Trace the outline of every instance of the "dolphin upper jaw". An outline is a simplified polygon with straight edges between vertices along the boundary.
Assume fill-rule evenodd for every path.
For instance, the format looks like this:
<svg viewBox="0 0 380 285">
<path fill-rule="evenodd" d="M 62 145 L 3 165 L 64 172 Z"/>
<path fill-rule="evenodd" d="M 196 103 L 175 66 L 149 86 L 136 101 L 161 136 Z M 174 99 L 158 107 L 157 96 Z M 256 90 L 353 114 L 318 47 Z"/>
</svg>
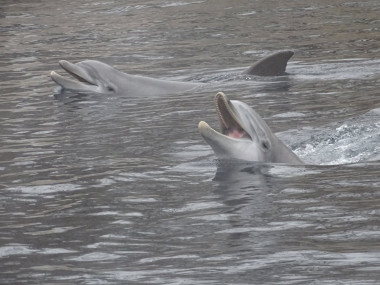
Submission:
<svg viewBox="0 0 380 285">
<path fill-rule="evenodd" d="M 220 92 L 215 95 L 215 104 L 220 126 L 222 132 L 226 137 L 233 138 L 241 138 L 254 139 L 243 127 L 243 125 L 239 118 L 235 115 L 236 111 L 230 101 L 224 93 Z"/>
<path fill-rule="evenodd" d="M 99 86 L 97 82 L 89 75 L 86 69 L 81 67 L 79 64 L 77 65 L 69 62 L 65 60 L 59 60 L 59 65 L 68 73 L 74 77 L 81 82 L 88 83 L 86 84 L 92 85 Z"/>
</svg>

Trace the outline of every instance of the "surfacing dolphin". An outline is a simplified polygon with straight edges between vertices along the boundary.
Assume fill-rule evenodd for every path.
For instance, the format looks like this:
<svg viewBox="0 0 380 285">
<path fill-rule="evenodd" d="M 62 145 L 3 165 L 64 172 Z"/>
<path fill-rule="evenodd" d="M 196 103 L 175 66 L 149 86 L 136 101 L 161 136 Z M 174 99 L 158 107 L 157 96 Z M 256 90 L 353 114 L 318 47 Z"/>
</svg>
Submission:
<svg viewBox="0 0 380 285">
<path fill-rule="evenodd" d="M 52 80 L 62 87 L 62 90 L 66 90 L 81 93 L 119 94 L 134 95 L 160 95 L 164 94 L 182 92 L 193 89 L 200 85 L 199 83 L 173 81 L 157 79 L 143 76 L 127 74 L 99 61 L 93 60 L 87 60 L 74 64 L 64 60 L 60 60 L 58 64 L 68 73 L 78 80 L 75 80 L 66 78 L 53 71 L 50 73 Z"/>
<path fill-rule="evenodd" d="M 59 63 L 62 68 L 75 79 L 66 78 L 53 71 L 50 73 L 51 79 L 60 86 L 62 91 L 71 91 L 81 93 L 118 94 L 123 94 L 131 96 L 140 95 L 145 95 L 149 96 L 170 94 L 189 91 L 204 84 L 204 83 L 174 81 L 157 79 L 144 76 L 134 75 L 122 72 L 104 63 L 94 60 L 87 60 L 79 62 L 75 64 L 65 60 L 60 60 Z M 294 52 L 290 51 L 281 51 L 270 55 L 259 61 L 243 72 L 243 74 L 263 76 L 275 76 L 284 74 L 288 60 L 293 56 Z"/>
<path fill-rule="evenodd" d="M 238 159 L 248 161 L 262 162 L 283 163 L 297 165 L 303 163 L 294 152 L 283 143 L 278 138 L 270 129 L 263 119 L 251 108 L 246 103 L 236 100 L 229 100 L 224 93 L 220 92 L 215 95 L 215 103 L 221 129 L 220 133 L 211 128 L 206 122 L 202 121 L 198 124 L 198 129 L 204 139 L 212 148 L 219 159 Z"/>
</svg>

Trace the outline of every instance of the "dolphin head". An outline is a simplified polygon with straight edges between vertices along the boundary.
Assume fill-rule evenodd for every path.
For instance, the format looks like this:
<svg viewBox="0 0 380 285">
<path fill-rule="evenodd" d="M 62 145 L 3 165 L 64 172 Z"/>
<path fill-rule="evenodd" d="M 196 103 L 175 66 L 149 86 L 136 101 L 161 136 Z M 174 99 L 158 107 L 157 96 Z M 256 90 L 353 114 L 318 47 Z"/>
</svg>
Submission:
<svg viewBox="0 0 380 285">
<path fill-rule="evenodd" d="M 73 91 L 81 93 L 91 93 L 114 94 L 119 92 L 117 85 L 113 83 L 120 72 L 108 65 L 98 61 L 92 60 L 87 60 L 74 64 L 65 60 L 60 60 L 59 63 L 62 68 L 69 74 L 75 78 L 76 80 L 66 78 L 53 71 L 52 71 L 50 75 L 53 80 L 65 90 Z"/>
<path fill-rule="evenodd" d="M 217 156 L 222 159 L 225 158 L 231 158 L 252 161 L 272 161 L 272 154 L 273 142 L 275 138 L 267 125 L 259 115 L 245 103 L 235 100 L 229 100 L 224 93 L 220 92 L 215 95 L 215 103 L 221 129 L 220 133 L 211 128 L 206 122 L 202 121 L 199 123 L 198 128 L 202 136 L 205 140 L 212 148 Z"/>
</svg>

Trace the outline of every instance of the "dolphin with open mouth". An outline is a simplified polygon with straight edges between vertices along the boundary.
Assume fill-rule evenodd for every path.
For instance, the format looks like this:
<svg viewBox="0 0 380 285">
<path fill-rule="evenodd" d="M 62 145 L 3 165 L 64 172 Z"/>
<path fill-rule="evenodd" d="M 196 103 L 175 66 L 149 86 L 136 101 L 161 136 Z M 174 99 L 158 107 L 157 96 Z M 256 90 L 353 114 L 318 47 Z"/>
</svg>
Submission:
<svg viewBox="0 0 380 285">
<path fill-rule="evenodd" d="M 136 95 L 157 95 L 180 92 L 193 89 L 200 85 L 201 83 L 183 82 L 157 79 L 143 76 L 127 74 L 116 69 L 102 62 L 94 60 L 87 60 L 74 64 L 65 60 L 60 60 L 59 64 L 65 71 L 76 79 L 65 78 L 53 70 L 50 75 L 53 81 L 62 87 L 62 90 L 66 90 L 81 93 L 119 94 Z"/>
<path fill-rule="evenodd" d="M 186 92 L 203 85 L 205 83 L 191 82 L 185 82 L 157 79 L 149 77 L 129 74 L 120 71 L 102 62 L 94 60 L 87 60 L 76 63 L 75 64 L 65 60 L 59 60 L 59 66 L 74 78 L 65 78 L 53 70 L 50 74 L 52 80 L 61 87 L 61 91 L 70 91 L 80 93 L 117 94 L 123 94 L 129 96 L 149 96 L 171 94 Z M 279 51 L 264 58 L 254 64 L 242 73 L 246 75 L 273 76 L 284 75 L 288 60 L 293 56 L 294 51 Z"/>
<path fill-rule="evenodd" d="M 238 159 L 248 161 L 278 163 L 283 163 L 297 165 L 304 164 L 298 156 L 279 139 L 271 130 L 262 118 L 251 108 L 246 103 L 236 100 L 229 100 L 224 93 L 220 92 L 215 95 L 215 103 L 221 129 L 221 132 L 216 131 L 205 122 L 201 121 L 198 126 L 198 130 L 204 139 L 212 148 L 219 159 Z"/>
</svg>

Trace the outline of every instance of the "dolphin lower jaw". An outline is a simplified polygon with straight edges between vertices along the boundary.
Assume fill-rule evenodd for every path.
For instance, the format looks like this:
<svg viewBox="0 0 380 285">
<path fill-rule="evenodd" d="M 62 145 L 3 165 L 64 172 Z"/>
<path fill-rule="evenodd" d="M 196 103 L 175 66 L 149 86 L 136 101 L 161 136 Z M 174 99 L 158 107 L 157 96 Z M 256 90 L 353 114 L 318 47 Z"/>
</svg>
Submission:
<svg viewBox="0 0 380 285">
<path fill-rule="evenodd" d="M 198 129 L 204 140 L 211 146 L 215 153 L 218 158 L 231 158 L 243 160 L 252 160 L 259 161 L 263 160 L 255 147 L 255 143 L 248 138 L 237 138 L 222 134 L 211 128 L 206 122 L 202 121 L 198 124 Z"/>
<path fill-rule="evenodd" d="M 53 70 L 50 74 L 52 80 L 62 87 L 65 90 L 69 90 L 85 92 L 95 92 L 100 93 L 99 86 L 92 84 L 90 84 L 83 82 L 70 79 L 64 77 L 54 71 Z"/>
<path fill-rule="evenodd" d="M 221 133 L 213 129 L 210 125 L 203 121 L 200 121 L 198 125 L 198 129 L 203 137 L 206 139 L 217 140 L 221 140 L 242 141 L 248 141 L 252 142 L 251 138 L 246 136 L 245 136 L 237 131 L 235 132 L 238 132 L 238 135 L 233 135 L 234 131 L 230 129 L 230 130 L 225 133 Z"/>
</svg>

